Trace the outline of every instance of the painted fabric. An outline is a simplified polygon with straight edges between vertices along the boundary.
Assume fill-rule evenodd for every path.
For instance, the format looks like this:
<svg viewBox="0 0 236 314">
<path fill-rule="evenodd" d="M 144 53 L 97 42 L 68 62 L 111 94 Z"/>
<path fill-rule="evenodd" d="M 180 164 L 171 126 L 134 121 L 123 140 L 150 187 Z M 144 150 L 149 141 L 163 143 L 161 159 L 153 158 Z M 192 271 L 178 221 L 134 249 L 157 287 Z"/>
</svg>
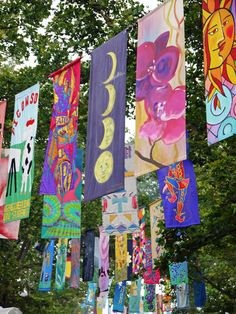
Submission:
<svg viewBox="0 0 236 314">
<path fill-rule="evenodd" d="M 206 302 L 206 289 L 204 281 L 201 279 L 197 280 L 196 278 L 193 283 L 194 291 L 194 303 L 196 307 L 204 307 Z"/>
<path fill-rule="evenodd" d="M 143 274 L 144 283 L 147 284 L 159 284 L 160 278 L 160 271 L 158 269 L 154 270 L 150 269 L 146 271 Z"/>
<path fill-rule="evenodd" d="M 9 222 L 29 217 L 31 192 L 34 175 L 34 145 L 37 127 L 39 90 L 39 83 L 14 96 L 15 98 L 15 103 L 13 123 L 10 148 L 11 147 L 9 159 L 10 160 L 8 181 L 6 195 L 6 203 L 4 213 L 4 222 Z M 17 152 L 13 150 L 17 148 Z"/>
<path fill-rule="evenodd" d="M 202 0 L 203 18 L 203 36 L 204 58 L 205 91 L 208 144 L 210 145 L 236 134 L 236 90 L 235 86 L 236 82 L 236 71 L 235 60 L 236 62 L 235 19 L 234 13 L 235 7 L 235 0 L 230 0 L 226 1 L 222 0 L 216 1 Z"/>
<path fill-rule="evenodd" d="M 93 280 L 94 270 L 94 253 L 95 239 L 95 235 L 94 230 L 87 230 L 84 237 L 84 249 L 83 268 L 83 281 L 91 281 Z"/>
<path fill-rule="evenodd" d="M 90 83 L 88 123 L 86 153 L 85 186 L 84 196 L 86 201 L 92 200 L 102 196 L 124 188 L 124 137 L 125 131 L 126 79 L 127 31 L 123 31 L 93 51 L 91 61 Z"/>
<path fill-rule="evenodd" d="M 80 274 L 80 239 L 71 239 L 71 270 L 70 283 L 70 287 L 73 288 L 79 288 Z"/>
<path fill-rule="evenodd" d="M 82 171 L 83 149 L 77 149 L 75 159 L 75 165 L 74 178 L 75 180 L 74 187 L 68 191 L 64 193 L 55 195 L 45 195 L 44 198 L 43 212 L 42 227 L 42 238 L 80 238 L 81 234 L 81 204 L 82 182 Z"/>
<path fill-rule="evenodd" d="M 43 254 L 43 263 L 42 268 L 39 285 L 39 291 L 50 291 L 51 287 L 51 283 L 52 271 L 53 266 L 54 250 L 55 240 L 50 240 L 50 241 L 45 247 Z"/>
<path fill-rule="evenodd" d="M 156 264 L 155 263 L 159 258 L 160 257 L 163 250 L 162 249 L 159 245 L 160 230 L 159 223 L 160 223 L 165 220 L 164 219 L 164 210 L 162 206 L 162 200 L 158 200 L 149 205 L 150 215 L 150 228 L 151 234 L 152 254 L 152 262 L 154 266 Z"/>
<path fill-rule="evenodd" d="M 74 188 L 74 184 L 76 180 L 74 177 L 75 171 L 75 160 L 77 144 L 76 145 L 78 122 L 78 105 L 80 85 L 80 59 L 78 59 L 50 75 L 53 81 L 54 95 L 54 101 L 51 121 L 50 126 L 50 130 L 48 143 L 46 151 L 43 171 L 40 189 L 40 194 L 62 194 Z"/>
<path fill-rule="evenodd" d="M 127 280 L 131 280 L 132 274 L 132 269 L 133 261 L 132 263 L 133 249 L 133 243 L 132 239 L 128 239 L 127 242 Z"/>
<path fill-rule="evenodd" d="M 88 285 L 88 289 L 85 303 L 90 306 L 95 306 L 95 300 L 97 285 L 97 283 L 91 282 L 89 282 Z"/>
<path fill-rule="evenodd" d="M 99 251 L 99 286 L 100 292 L 103 292 L 108 290 L 109 282 L 109 236 L 106 235 L 101 232 L 100 232 Z"/>
<path fill-rule="evenodd" d="M 155 285 L 149 284 L 148 285 L 144 285 L 144 312 L 156 312 L 156 298 L 155 289 Z"/>
<path fill-rule="evenodd" d="M 185 58 L 184 35 L 184 25 L 183 4 L 183 0 L 169 0 L 143 18 L 138 21 L 138 41 L 137 56 L 136 79 L 136 125 L 135 148 L 136 156 L 135 163 L 136 165 L 135 172 L 136 177 L 142 175 L 181 160 L 186 159 L 185 112 L 185 88 Z"/>
<path fill-rule="evenodd" d="M 132 273 L 137 274 L 139 272 L 140 268 L 140 249 L 139 240 L 140 242 L 139 234 L 133 234 L 132 237 L 133 254 L 132 255 Z"/>
<path fill-rule="evenodd" d="M 0 101 L 0 153 L 1 153 L 3 138 L 4 127 L 5 117 L 7 103 L 6 100 L 2 100 L 4 101 Z"/>
<path fill-rule="evenodd" d="M 100 289 L 99 297 L 97 299 L 97 308 L 102 309 L 100 308 L 104 309 L 106 306 L 108 302 L 109 291 L 110 291 L 111 286 L 113 278 L 109 279 L 108 287 L 106 291 L 101 291 Z"/>
<path fill-rule="evenodd" d="M 20 221 L 13 221 L 8 223 L 4 223 L 3 219 L 5 206 L 6 192 L 7 183 L 8 177 L 8 170 L 9 158 L 10 150 L 8 149 L 2 149 L 1 154 L 0 163 L 1 167 L 0 176 L 0 239 L 10 239 L 14 240 L 18 239 L 19 229 L 20 225 Z"/>
<path fill-rule="evenodd" d="M 120 282 L 126 280 L 127 280 L 127 235 L 125 234 L 123 235 L 116 236 L 115 241 L 115 278 L 116 282 Z"/>
<path fill-rule="evenodd" d="M 157 171 L 158 178 L 160 189 L 164 210 L 165 219 L 165 223 L 167 228 L 174 228 L 185 227 L 198 224 L 200 223 L 198 204 L 198 198 L 195 175 L 192 162 L 188 160 L 185 160 L 180 162 L 161 169 Z"/>
<path fill-rule="evenodd" d="M 188 284 L 184 283 L 182 283 L 176 286 L 176 294 L 177 304 L 177 308 L 181 309 L 182 308 L 188 308 L 189 306 L 189 288 Z"/>
<path fill-rule="evenodd" d="M 156 300 L 157 312 L 155 313 L 159 314 L 162 314 L 162 295 L 160 294 L 156 294 Z"/>
<path fill-rule="evenodd" d="M 182 283 L 188 283 L 188 271 L 187 262 L 185 261 L 183 262 L 177 263 L 173 263 L 169 264 L 170 280 L 172 285 L 178 285 Z"/>
<path fill-rule="evenodd" d="M 123 313 L 124 309 L 124 304 L 126 292 L 126 281 L 124 281 L 116 283 L 114 295 L 113 302 L 113 312 L 119 312 Z"/>
<path fill-rule="evenodd" d="M 66 280 L 69 280 L 71 276 L 71 255 L 68 255 L 66 259 L 66 265 L 65 276 Z"/>
<path fill-rule="evenodd" d="M 55 284 L 55 290 L 63 290 L 65 286 L 65 277 L 66 267 L 67 249 L 68 239 L 60 239 L 58 240 L 57 257 L 56 265 Z"/>
<path fill-rule="evenodd" d="M 160 273 L 159 270 L 155 270 L 153 269 L 152 252 L 152 248 L 151 239 L 145 238 L 145 263 L 144 267 L 145 271 L 143 274 L 144 283 L 147 284 L 159 284 L 160 277 Z"/>
<path fill-rule="evenodd" d="M 94 272 L 93 279 L 92 281 L 97 283 L 99 279 L 99 237 L 95 237 L 94 250 Z"/>
<path fill-rule="evenodd" d="M 129 313 L 140 313 L 140 309 L 141 295 L 141 278 L 139 278 L 139 279 L 132 282 L 131 283 L 130 293 L 129 300 Z"/>
</svg>

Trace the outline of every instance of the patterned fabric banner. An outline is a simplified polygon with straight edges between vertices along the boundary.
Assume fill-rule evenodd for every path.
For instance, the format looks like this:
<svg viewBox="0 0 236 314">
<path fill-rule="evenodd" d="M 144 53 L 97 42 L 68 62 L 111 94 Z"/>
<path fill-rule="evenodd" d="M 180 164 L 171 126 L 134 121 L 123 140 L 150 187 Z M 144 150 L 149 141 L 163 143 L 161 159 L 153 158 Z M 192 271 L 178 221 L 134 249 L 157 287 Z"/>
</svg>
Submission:
<svg viewBox="0 0 236 314">
<path fill-rule="evenodd" d="M 1 153 L 3 138 L 4 127 L 5 117 L 7 103 L 6 100 L 2 100 L 4 101 L 0 101 L 0 155 Z"/>
<path fill-rule="evenodd" d="M 116 282 L 120 282 L 126 280 L 127 280 L 127 235 L 126 234 L 122 235 L 116 236 L 115 241 L 115 258 L 116 256 L 115 263 L 115 278 Z"/>
<path fill-rule="evenodd" d="M 85 189 L 84 193 L 85 201 L 92 200 L 102 196 L 124 188 L 124 145 L 125 123 L 125 106 L 126 102 L 125 97 L 126 92 L 125 88 L 126 84 L 127 31 L 123 31 L 113 38 L 96 49 L 92 53 L 90 79 L 89 112 L 87 135 Z"/>
<path fill-rule="evenodd" d="M 132 269 L 133 261 L 132 263 L 133 249 L 133 243 L 132 239 L 128 239 L 127 242 L 127 251 L 128 249 L 127 256 L 127 280 L 131 280 L 132 274 Z"/>
<path fill-rule="evenodd" d="M 169 268 L 171 285 L 178 285 L 182 283 L 188 283 L 188 271 L 187 262 L 185 261 L 186 262 L 177 263 L 173 263 L 169 264 Z"/>
<path fill-rule="evenodd" d="M 155 285 L 149 284 L 148 285 L 144 285 L 144 312 L 156 312 L 156 298 L 155 289 Z"/>
<path fill-rule="evenodd" d="M 37 126 L 38 110 L 39 88 L 39 83 L 14 96 L 15 98 L 15 105 L 11 141 L 11 147 L 9 159 L 10 160 L 8 182 L 6 196 L 6 204 L 4 212 L 4 222 L 9 222 L 29 217 L 31 192 L 34 175 L 34 143 L 36 135 Z"/>
<path fill-rule="evenodd" d="M 159 258 L 162 252 L 161 248 L 158 244 L 159 235 L 160 233 L 160 229 L 158 224 L 162 221 L 164 221 L 164 211 L 162 205 L 162 200 L 158 200 L 149 205 L 150 213 L 150 228 L 151 232 L 152 252 L 152 259 L 153 265 L 154 267 L 155 263 Z"/>
<path fill-rule="evenodd" d="M 84 237 L 84 249 L 83 268 L 83 280 L 84 282 L 91 281 L 93 280 L 94 270 L 94 255 L 95 239 L 95 235 L 94 230 L 87 230 Z"/>
<path fill-rule="evenodd" d="M 50 241 L 46 246 L 44 250 L 43 257 L 43 262 L 40 280 L 39 285 L 39 291 L 50 291 L 51 285 L 52 270 L 53 264 L 54 252 L 54 248 L 55 240 L 50 240 Z"/>
<path fill-rule="evenodd" d="M 97 309 L 103 309 L 105 308 L 108 301 L 108 299 L 109 293 L 113 278 L 109 279 L 108 289 L 107 290 L 102 292 L 100 289 L 99 297 L 97 299 Z"/>
<path fill-rule="evenodd" d="M 55 290 L 57 290 L 59 291 L 64 289 L 65 283 L 66 262 L 67 254 L 67 249 L 68 239 L 59 239 L 58 242 L 57 258 L 56 265 L 55 284 Z"/>
<path fill-rule="evenodd" d="M 42 225 L 42 238 L 80 238 L 81 234 L 81 203 L 82 181 L 82 169 L 83 149 L 77 149 L 75 159 L 75 163 L 74 180 L 75 178 L 74 188 L 72 188 L 68 191 L 62 194 L 52 195 L 45 195 L 44 198 L 43 214 Z"/>
<path fill-rule="evenodd" d="M 99 280 L 99 249 L 100 249 L 99 245 L 100 245 L 99 241 L 99 237 L 95 237 L 94 250 L 94 272 L 93 279 L 92 281 L 97 283 Z"/>
<path fill-rule="evenodd" d="M 109 236 L 104 235 L 101 231 L 101 229 L 100 228 L 100 232 L 99 251 L 99 286 L 100 292 L 103 292 L 108 290 L 109 282 Z"/>
<path fill-rule="evenodd" d="M 202 279 L 198 280 L 195 279 L 193 283 L 194 291 L 194 303 L 196 307 L 204 307 L 206 302 L 206 289 L 204 281 Z"/>
<path fill-rule="evenodd" d="M 138 24 L 138 40 L 137 57 L 136 80 L 136 129 L 135 146 L 136 158 L 135 162 L 136 166 L 135 175 L 139 176 L 186 158 L 185 111 L 185 65 L 184 28 L 183 0 L 169 0 L 140 20 Z"/>
<path fill-rule="evenodd" d="M 153 270 L 152 254 L 152 250 L 151 239 L 146 238 L 145 241 L 145 263 L 144 267 L 146 271 L 143 274 L 144 283 L 147 284 L 159 284 L 160 277 L 160 273 L 159 270 Z"/>
<path fill-rule="evenodd" d="M 129 313 L 140 313 L 140 309 L 141 293 L 141 278 L 135 281 L 131 282 L 130 294 L 129 299 Z"/>
<path fill-rule="evenodd" d="M 176 228 L 189 226 L 199 224 L 200 222 L 198 206 L 198 196 L 196 184 L 196 180 L 192 162 L 188 160 L 185 160 L 180 162 L 161 169 L 157 171 L 158 178 L 160 190 L 164 209 L 166 228 Z"/>
<path fill-rule="evenodd" d="M 91 282 L 89 282 L 88 285 L 88 289 L 85 303 L 90 306 L 94 307 L 95 305 L 95 299 L 97 287 L 97 283 Z"/>
<path fill-rule="evenodd" d="M 43 171 L 40 189 L 40 194 L 62 194 L 74 188 L 74 184 L 76 180 L 74 177 L 75 173 L 75 163 L 78 120 L 78 106 L 80 83 L 80 59 L 78 59 L 49 76 L 52 77 L 54 90 L 54 102 L 52 116 L 50 126 L 50 130 Z"/>
<path fill-rule="evenodd" d="M 119 312 L 123 313 L 124 309 L 124 304 L 126 293 L 126 281 L 124 281 L 116 283 L 114 295 L 113 302 L 113 312 Z"/>
<path fill-rule="evenodd" d="M 204 58 L 205 89 L 208 144 L 210 145 L 236 134 L 236 90 L 235 86 L 236 82 L 236 65 L 235 67 L 236 55 L 235 36 L 236 30 L 235 18 L 233 15 L 235 8 L 235 0 L 230 0 L 226 1 L 220 0 L 216 1 L 208 0 L 202 0 L 203 14 L 203 36 Z"/>
<path fill-rule="evenodd" d="M 189 288 L 188 284 L 184 283 L 180 283 L 182 284 L 176 286 L 176 292 L 177 304 L 177 308 L 181 309 L 182 308 L 188 308 L 189 306 Z"/>
<path fill-rule="evenodd" d="M 70 287 L 72 288 L 79 288 L 80 274 L 80 239 L 71 239 L 71 268 Z"/>
<path fill-rule="evenodd" d="M 132 273 L 137 274 L 139 272 L 140 268 L 140 247 L 139 243 L 140 239 L 139 238 L 139 234 L 133 234 L 132 237 L 133 252 L 132 257 Z"/>
<path fill-rule="evenodd" d="M 4 149 L 1 151 L 0 166 L 1 164 L 0 179 L 0 239 L 14 239 L 14 240 L 18 239 L 19 228 L 20 226 L 20 221 L 13 221 L 8 223 L 4 223 L 3 220 L 5 205 L 6 190 L 8 177 L 8 170 L 9 158 L 10 150 L 8 149 Z M 19 152 L 20 154 L 20 150 L 18 150 Z"/>
<path fill-rule="evenodd" d="M 159 284 L 160 278 L 160 272 L 157 268 L 157 270 L 153 270 L 149 269 L 148 271 L 144 272 L 143 277 L 145 285 L 146 284 Z"/>
</svg>

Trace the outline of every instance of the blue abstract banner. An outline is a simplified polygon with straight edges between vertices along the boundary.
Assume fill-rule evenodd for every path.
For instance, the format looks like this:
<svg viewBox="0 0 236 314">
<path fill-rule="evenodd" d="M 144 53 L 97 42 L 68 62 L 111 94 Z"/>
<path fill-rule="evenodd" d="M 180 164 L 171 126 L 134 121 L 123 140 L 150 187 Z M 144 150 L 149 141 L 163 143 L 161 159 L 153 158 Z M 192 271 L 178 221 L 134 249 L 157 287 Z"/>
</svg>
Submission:
<svg viewBox="0 0 236 314">
<path fill-rule="evenodd" d="M 89 201 L 124 188 L 124 145 L 125 123 L 126 85 L 126 69 L 127 47 L 127 31 L 125 30 L 93 51 L 92 53 L 90 77 L 89 109 L 87 134 L 86 157 L 85 184 L 85 201 Z"/>
<path fill-rule="evenodd" d="M 46 246 L 44 250 L 43 257 L 43 262 L 40 280 L 39 285 L 39 291 L 50 291 L 51 285 L 52 269 L 53 265 L 54 249 L 55 240 L 51 240 Z"/>
<path fill-rule="evenodd" d="M 94 230 L 87 230 L 84 237 L 84 249 L 83 268 L 83 281 L 91 281 L 93 280 L 94 270 L 94 260 L 95 240 L 95 235 Z"/>
<path fill-rule="evenodd" d="M 123 313 L 124 309 L 124 304 L 126 293 L 126 281 L 121 281 L 123 282 L 116 283 L 114 295 L 113 302 L 113 312 L 119 312 Z"/>
</svg>

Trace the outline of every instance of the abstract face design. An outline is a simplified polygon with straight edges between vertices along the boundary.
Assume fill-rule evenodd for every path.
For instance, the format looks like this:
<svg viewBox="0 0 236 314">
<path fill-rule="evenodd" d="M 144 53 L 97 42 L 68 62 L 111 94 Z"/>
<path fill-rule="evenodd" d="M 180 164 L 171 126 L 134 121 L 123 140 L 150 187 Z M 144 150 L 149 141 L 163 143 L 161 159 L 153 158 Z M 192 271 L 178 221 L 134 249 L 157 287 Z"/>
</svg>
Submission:
<svg viewBox="0 0 236 314">
<path fill-rule="evenodd" d="M 209 52 L 210 56 L 210 70 L 221 66 L 226 59 L 229 55 L 231 51 L 233 45 L 235 29 L 234 23 L 234 19 L 232 14 L 229 10 L 225 9 L 219 9 L 213 13 L 210 17 L 209 26 L 208 24 L 207 32 L 206 36 L 207 36 Z"/>
</svg>

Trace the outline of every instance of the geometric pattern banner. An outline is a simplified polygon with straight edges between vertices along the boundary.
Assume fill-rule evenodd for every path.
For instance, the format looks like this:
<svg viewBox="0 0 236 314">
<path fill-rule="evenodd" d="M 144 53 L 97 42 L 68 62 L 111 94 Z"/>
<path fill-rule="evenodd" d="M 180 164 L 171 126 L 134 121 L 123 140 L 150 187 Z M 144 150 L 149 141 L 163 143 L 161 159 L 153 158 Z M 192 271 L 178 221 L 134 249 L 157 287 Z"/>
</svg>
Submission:
<svg viewBox="0 0 236 314">
<path fill-rule="evenodd" d="M 127 31 L 125 30 L 92 51 L 90 75 L 89 108 L 87 134 L 85 180 L 85 185 L 84 196 L 86 202 L 116 191 L 120 190 L 124 188 L 124 145 L 125 123 L 126 87 L 126 66 L 127 44 Z"/>
<path fill-rule="evenodd" d="M 7 103 L 6 100 L 2 100 L 4 101 L 0 101 L 0 154 L 1 152 L 2 145 L 3 139 L 4 125 L 5 119 L 5 115 Z"/>
<path fill-rule="evenodd" d="M 235 36 L 236 33 L 235 28 L 235 8 L 236 2 L 231 0 L 226 1 L 224 0 L 202 0 L 203 18 L 203 37 L 204 59 L 205 91 L 208 144 L 210 145 L 236 134 L 236 74 L 236 68 L 235 63 L 236 59 Z"/>
<path fill-rule="evenodd" d="M 80 230 L 81 220 L 81 203 L 82 181 L 82 169 L 83 149 L 77 149 L 75 159 L 74 184 L 74 188 L 72 188 L 68 191 L 62 194 L 52 195 L 44 195 L 43 217 L 42 222 L 42 238 L 80 238 L 81 234 L 81 228 Z"/>
<path fill-rule="evenodd" d="M 138 40 L 136 74 L 136 124 L 135 147 L 135 175 L 139 176 L 161 168 L 181 160 L 186 159 L 186 136 L 185 105 L 186 101 L 185 72 L 184 22 L 183 0 L 168 0 L 160 6 L 138 21 Z"/>
<path fill-rule="evenodd" d="M 174 228 L 185 227 L 199 224 L 200 222 L 198 204 L 198 197 L 195 174 L 192 162 L 189 160 L 185 160 L 180 162 L 161 169 L 157 171 L 158 178 L 162 200 L 164 211 L 165 219 L 165 223 L 167 228 Z"/>
<path fill-rule="evenodd" d="M 38 114 L 39 84 L 37 84 L 20 93 L 15 96 L 15 105 L 11 140 L 9 160 L 9 173 L 6 196 L 6 204 L 4 212 L 4 222 L 9 222 L 29 217 L 31 192 L 34 175 L 34 143 L 36 135 Z"/>
<path fill-rule="evenodd" d="M 48 143 L 46 151 L 43 171 L 40 189 L 40 194 L 61 194 L 70 190 L 74 187 L 75 179 L 75 160 L 77 144 L 78 108 L 79 93 L 80 87 L 80 58 L 79 58 L 50 75 L 53 81 L 54 95 L 54 101 Z"/>
<path fill-rule="evenodd" d="M 185 261 L 183 262 L 177 263 L 173 263 L 169 264 L 169 268 L 171 285 L 179 285 L 183 283 L 188 283 L 188 269 L 187 262 Z"/>
</svg>

